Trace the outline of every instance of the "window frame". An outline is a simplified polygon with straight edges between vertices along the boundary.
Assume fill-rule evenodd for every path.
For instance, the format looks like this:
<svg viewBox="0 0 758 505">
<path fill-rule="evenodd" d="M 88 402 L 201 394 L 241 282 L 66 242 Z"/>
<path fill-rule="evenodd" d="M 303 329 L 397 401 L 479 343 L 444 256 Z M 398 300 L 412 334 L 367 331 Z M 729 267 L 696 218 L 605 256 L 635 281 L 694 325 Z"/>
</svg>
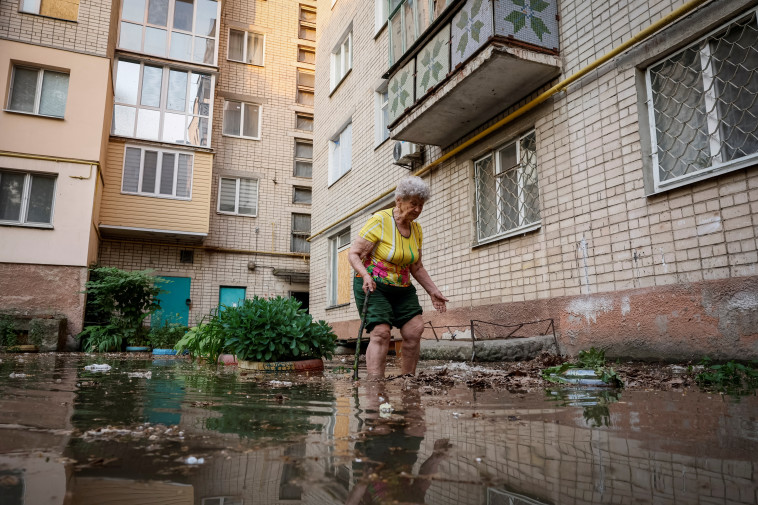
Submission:
<svg viewBox="0 0 758 505">
<path fill-rule="evenodd" d="M 704 117 L 708 131 L 708 145 L 712 165 L 696 171 L 673 177 L 661 182 L 661 169 L 658 155 L 659 151 L 657 129 L 655 118 L 654 98 L 651 74 L 652 70 L 684 52 L 692 50 L 705 41 L 698 53 L 702 61 L 710 62 L 711 42 L 717 40 L 717 36 L 727 33 L 729 28 L 748 16 L 753 16 L 752 22 L 758 30 L 758 7 L 737 15 L 677 50 L 658 59 L 644 69 L 644 81 L 647 110 L 647 132 L 650 143 L 649 150 L 650 169 L 645 171 L 650 183 L 648 195 L 661 193 L 754 165 L 758 162 L 758 152 L 745 156 L 726 161 L 721 161 L 723 154 L 720 141 L 722 127 L 724 123 L 715 107 L 706 110 Z M 704 101 L 715 103 L 719 98 L 714 82 L 717 78 L 712 75 L 711 64 L 699 71 L 698 81 L 703 87 Z M 718 143 L 718 153 L 713 154 L 713 148 Z"/>
<path fill-rule="evenodd" d="M 329 188 L 352 170 L 352 119 L 335 135 L 329 139 L 328 162 L 328 178 L 327 182 Z M 350 128 L 349 138 L 350 142 L 350 150 L 349 163 L 346 168 L 341 166 L 344 158 L 342 142 L 344 142 L 343 135 L 348 128 Z M 336 155 L 340 161 L 339 166 L 334 165 Z M 338 152 L 337 156 L 334 152 Z"/>
<path fill-rule="evenodd" d="M 194 170 L 194 165 L 195 157 L 193 152 L 187 151 L 166 149 L 143 145 L 135 144 L 125 144 L 123 160 L 121 166 L 121 174 L 120 193 L 126 195 L 184 201 L 191 201 L 193 192 Z M 140 150 L 140 165 L 136 192 L 128 191 L 124 189 L 124 182 L 126 171 L 126 164 L 127 158 L 126 153 L 129 148 Z M 159 154 L 156 160 L 155 187 L 159 190 L 153 193 L 141 191 L 145 165 L 145 153 L 148 151 L 154 151 Z M 163 167 L 162 159 L 164 154 L 171 154 L 175 156 L 174 165 L 174 172 L 171 195 L 163 194 L 159 192 Z M 190 182 L 189 187 L 188 196 L 177 196 L 176 194 L 178 187 L 178 164 L 180 155 L 189 156 L 189 172 L 188 177 Z"/>
<path fill-rule="evenodd" d="M 351 244 L 350 236 L 351 232 L 350 227 L 339 232 L 329 238 L 328 252 L 329 256 L 328 260 L 329 264 L 327 287 L 327 308 L 349 305 L 349 301 L 342 304 L 338 303 L 339 262 L 339 253 L 350 248 Z M 342 238 L 347 237 L 346 243 L 340 244 L 340 239 L 344 239 Z"/>
<path fill-rule="evenodd" d="M 309 104 L 301 101 L 301 97 L 303 93 L 310 95 L 312 103 L 315 99 L 315 87 L 313 86 L 308 86 L 301 83 L 301 74 L 309 75 L 312 76 L 315 85 L 315 71 L 299 67 L 296 67 L 296 85 L 297 89 L 296 96 L 296 103 L 306 107 L 313 107 L 314 103 Z"/>
<path fill-rule="evenodd" d="M 207 148 L 211 147 L 212 138 L 215 86 L 215 79 L 212 73 L 197 72 L 187 68 L 176 67 L 171 65 L 141 61 L 128 58 L 115 59 L 114 75 L 113 116 L 110 134 L 115 136 L 183 145 Z M 118 84 L 118 67 L 121 62 L 139 64 L 139 70 L 135 103 L 117 102 L 116 88 Z M 192 76 L 200 76 L 209 78 L 210 87 L 208 94 L 208 116 L 188 112 L 191 99 Z M 142 104 L 144 75 L 145 66 L 162 69 L 160 95 L 158 107 L 151 106 Z M 182 112 L 168 108 L 169 97 L 168 92 L 170 75 L 172 71 L 185 73 L 187 77 L 187 84 L 185 88 L 185 106 Z M 185 125 L 184 132 L 186 136 L 183 143 L 170 141 L 163 139 L 166 114 L 181 115 L 185 117 Z M 158 138 L 138 137 L 139 111 L 158 111 L 160 115 L 158 126 Z M 131 136 L 120 132 L 116 134 L 116 107 L 135 108 L 134 122 Z M 207 144 L 191 144 L 189 138 L 189 124 L 193 122 L 194 118 L 207 119 Z"/>
<path fill-rule="evenodd" d="M 312 179 L 313 161 L 313 157 L 309 158 L 297 157 L 297 145 L 298 143 L 310 145 L 311 149 L 311 153 L 313 153 L 313 141 L 308 139 L 298 138 L 294 138 L 294 151 L 293 176 L 295 177 L 307 179 Z M 311 168 L 311 175 L 307 176 L 299 175 L 297 172 L 297 162 L 302 162 L 309 163 Z"/>
<path fill-rule="evenodd" d="M 351 26 L 349 30 L 340 40 L 338 44 L 333 49 L 330 54 L 330 93 L 334 92 L 350 73 L 352 69 L 353 57 L 353 30 Z"/>
<path fill-rule="evenodd" d="M 5 111 L 20 114 L 57 119 L 65 119 L 65 113 L 68 96 L 68 90 L 70 83 L 70 72 L 68 72 L 30 65 L 18 64 L 12 64 L 11 73 Z M 64 113 L 60 116 L 45 114 L 41 114 L 39 111 L 42 94 L 45 72 L 50 72 L 65 75 L 67 76 L 66 99 L 63 105 Z M 35 94 L 33 108 L 33 112 L 12 109 L 11 105 L 14 94 L 14 88 L 17 69 L 23 69 L 37 72 L 37 76 L 35 84 Z"/>
<path fill-rule="evenodd" d="M 296 216 L 308 216 L 309 224 L 312 225 L 312 217 L 310 213 L 294 213 L 294 211 L 291 215 L 291 227 L 290 229 L 291 235 L 290 252 L 304 254 L 310 254 L 310 245 L 306 240 L 305 245 L 306 243 L 308 251 L 295 251 L 295 237 L 304 237 L 307 239 L 311 234 L 310 227 L 307 231 L 299 230 L 295 231 L 295 226 Z"/>
<path fill-rule="evenodd" d="M 295 114 L 295 129 L 299 131 L 306 132 L 313 132 L 313 126 L 314 116 L 312 113 L 308 113 L 296 111 Z M 300 118 L 310 120 L 311 124 L 311 129 L 306 129 L 298 128 L 298 123 Z"/>
<path fill-rule="evenodd" d="M 231 215 L 245 217 L 258 217 L 260 198 L 260 182 L 259 178 L 253 177 L 233 177 L 221 175 L 218 181 L 217 214 Z M 255 181 L 255 208 L 253 214 L 239 213 L 240 201 L 240 191 L 242 184 L 241 180 L 251 181 Z M 235 211 L 229 211 L 221 210 L 221 194 L 222 180 L 235 180 Z"/>
<path fill-rule="evenodd" d="M 224 99 L 224 104 L 222 122 L 222 136 L 252 140 L 261 140 L 262 134 L 262 105 L 257 103 L 247 102 L 236 100 Z M 257 130 L 257 136 L 247 136 L 243 134 L 244 128 L 243 130 L 245 115 L 245 107 L 241 107 L 241 110 L 239 128 L 240 134 L 236 135 L 225 131 L 226 124 L 225 117 L 227 103 L 238 103 L 241 105 L 256 106 L 258 111 Z"/>
<path fill-rule="evenodd" d="M 39 16 L 48 18 L 53 19 L 72 22 L 78 22 L 78 17 L 80 2 L 77 2 L 76 17 L 72 18 L 58 17 L 40 13 L 42 4 L 41 0 L 36 0 L 36 11 L 30 10 L 24 10 L 25 0 L 19 0 L 18 12 L 20 13 Z"/>
<path fill-rule="evenodd" d="M 124 18 L 124 10 L 126 2 L 122 0 L 118 20 L 118 31 L 115 45 L 117 49 L 127 51 L 169 59 L 175 61 L 180 61 L 194 64 L 214 67 L 218 65 L 219 44 L 221 20 L 221 1 L 217 1 L 215 32 L 214 36 L 204 35 L 196 31 L 198 2 L 193 1 L 192 22 L 192 27 L 189 31 L 174 27 L 174 17 L 176 0 L 168 0 L 167 18 L 165 26 L 148 23 L 148 16 L 149 0 L 144 2 L 143 17 L 141 24 L 136 21 Z M 165 54 L 159 54 L 147 52 L 145 46 L 146 33 L 148 28 L 166 31 Z M 124 23 L 142 27 L 139 50 L 122 46 L 122 29 Z M 196 39 L 198 39 L 214 39 L 213 61 L 209 63 L 194 61 Z M 174 33 L 191 37 L 188 60 L 171 56 L 171 46 Z"/>
<path fill-rule="evenodd" d="M 317 14 L 317 9 L 318 8 L 302 4 L 299 4 L 298 19 L 298 39 L 303 40 L 307 40 L 311 42 L 316 42 L 317 38 L 316 29 L 316 23 L 303 19 L 303 12 L 311 12 L 315 17 Z M 306 38 L 301 36 L 303 33 L 303 28 L 309 28 L 313 30 L 314 34 L 314 38 L 312 39 Z"/>
<path fill-rule="evenodd" d="M 58 174 L 39 172 L 32 172 L 20 170 L 10 170 L 2 168 L 0 171 L 0 185 L 2 180 L 3 174 L 11 173 L 24 175 L 19 214 L 19 219 L 16 221 L 0 219 L 0 225 L 5 226 L 17 226 L 21 227 L 50 229 L 54 228 L 54 220 L 57 191 L 57 184 Z M 53 187 L 52 196 L 50 204 L 50 219 L 49 223 L 31 222 L 27 221 L 31 196 L 32 178 L 36 176 L 42 178 L 53 179 Z"/>
<path fill-rule="evenodd" d="M 390 138 L 389 123 L 389 99 L 388 88 L 385 83 L 382 87 L 375 91 L 375 137 L 374 142 L 375 148 L 378 147 Z"/>
<path fill-rule="evenodd" d="M 476 164 L 492 156 L 492 176 L 495 181 L 495 195 L 501 194 L 503 185 L 502 178 L 510 169 L 501 167 L 501 158 L 499 154 L 514 145 L 516 146 L 516 158 L 518 162 L 518 171 L 517 180 L 524 181 L 523 172 L 525 168 L 521 153 L 522 149 L 521 142 L 529 135 L 535 135 L 534 164 L 535 162 L 535 172 L 538 168 L 536 156 L 537 151 L 536 140 L 536 130 L 532 129 L 514 137 L 472 160 L 474 179 L 474 206 L 475 210 L 474 223 L 474 228 L 475 245 L 483 245 L 528 232 L 540 228 L 542 219 L 539 204 L 539 178 L 534 182 L 537 186 L 537 200 L 539 219 L 531 223 L 526 223 L 525 214 L 526 210 L 523 204 L 525 191 L 523 183 L 518 185 L 519 201 L 518 209 L 519 215 L 519 225 L 515 227 L 486 236 L 481 236 L 480 216 L 481 212 L 480 205 L 479 178 Z M 496 229 L 501 229 L 503 209 L 499 199 L 495 203 Z"/>
<path fill-rule="evenodd" d="M 312 188 L 305 186 L 293 186 L 293 193 L 292 203 L 298 205 L 312 205 Z M 309 201 L 305 202 L 306 201 L 298 201 L 297 197 L 298 191 L 306 192 L 310 195 Z"/>
<path fill-rule="evenodd" d="M 407 23 L 404 8 L 407 0 L 397 0 L 394 10 L 391 7 L 392 0 L 387 0 L 388 51 L 388 59 L 390 68 L 396 62 L 393 56 L 393 31 L 392 26 L 395 16 L 399 16 L 401 39 L 401 49 L 399 53 L 399 57 L 397 61 L 401 60 L 403 55 L 407 52 L 410 47 L 405 45 L 407 40 L 406 31 L 406 27 Z M 431 27 L 435 20 L 441 16 L 452 4 L 457 3 L 452 0 L 446 0 L 444 6 L 440 9 L 435 9 L 436 5 L 439 0 L 426 0 L 428 17 L 426 21 L 426 25 L 422 30 L 419 24 L 419 18 L 417 12 L 417 2 L 422 0 L 416 0 L 412 6 L 413 28 L 414 34 L 412 38 L 411 45 L 416 41 Z"/>
<path fill-rule="evenodd" d="M 311 65 L 315 65 L 316 53 L 315 48 L 308 46 L 298 45 L 297 62 L 302 64 Z M 309 53 L 313 54 L 313 62 L 306 61 L 300 57 L 301 52 L 305 53 Z"/>
<path fill-rule="evenodd" d="M 260 67 L 265 67 L 266 41 L 266 34 L 264 33 L 250 30 L 246 30 L 230 27 L 228 27 L 227 34 L 227 60 L 230 61 Z M 259 63 L 250 62 L 246 61 L 249 49 L 248 44 L 248 37 L 250 34 L 259 35 L 262 39 L 261 62 Z M 231 46 L 229 42 L 231 39 L 231 31 L 236 31 L 244 34 L 243 55 L 242 60 L 231 58 L 229 54 Z"/>
</svg>

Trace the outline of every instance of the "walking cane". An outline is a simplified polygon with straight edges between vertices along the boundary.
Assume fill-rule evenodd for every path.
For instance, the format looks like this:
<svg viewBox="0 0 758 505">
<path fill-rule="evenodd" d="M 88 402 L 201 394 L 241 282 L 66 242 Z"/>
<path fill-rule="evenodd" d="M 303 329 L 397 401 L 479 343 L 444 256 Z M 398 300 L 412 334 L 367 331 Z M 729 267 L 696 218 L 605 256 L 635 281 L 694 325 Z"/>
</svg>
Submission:
<svg viewBox="0 0 758 505">
<path fill-rule="evenodd" d="M 362 310 L 361 319 L 361 323 L 357 339 L 355 355 L 354 364 L 354 370 L 353 379 L 358 381 L 358 367 L 362 334 L 364 330 L 367 313 L 368 303 L 371 291 L 367 291 Z"/>
</svg>

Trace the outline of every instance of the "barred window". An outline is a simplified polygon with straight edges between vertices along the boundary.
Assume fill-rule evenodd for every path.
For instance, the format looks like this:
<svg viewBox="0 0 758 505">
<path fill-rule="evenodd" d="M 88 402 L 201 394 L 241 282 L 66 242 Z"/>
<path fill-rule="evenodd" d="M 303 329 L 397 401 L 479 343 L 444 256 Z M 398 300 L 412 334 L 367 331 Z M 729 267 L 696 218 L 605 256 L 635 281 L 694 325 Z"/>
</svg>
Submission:
<svg viewBox="0 0 758 505">
<path fill-rule="evenodd" d="M 651 130 L 654 185 L 656 191 L 685 184 L 712 174 L 741 168 L 756 161 L 758 150 L 758 27 L 755 10 L 748 15 L 708 35 L 691 45 L 649 68 L 646 77 Z"/>
<path fill-rule="evenodd" d="M 512 142 L 499 148 L 475 161 L 477 242 L 483 242 L 534 229 L 540 222 L 536 154 L 536 132 L 531 131 Z"/>
</svg>

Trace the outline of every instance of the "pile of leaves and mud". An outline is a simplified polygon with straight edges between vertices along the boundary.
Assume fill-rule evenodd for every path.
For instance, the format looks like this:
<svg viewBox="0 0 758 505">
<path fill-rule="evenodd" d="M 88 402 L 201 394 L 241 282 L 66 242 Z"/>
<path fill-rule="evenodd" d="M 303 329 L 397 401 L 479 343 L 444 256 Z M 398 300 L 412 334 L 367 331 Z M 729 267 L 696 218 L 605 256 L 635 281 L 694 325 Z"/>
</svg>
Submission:
<svg viewBox="0 0 758 505">
<path fill-rule="evenodd" d="M 472 388 L 490 388 L 495 390 L 528 391 L 553 386 L 556 381 L 546 378 L 545 370 L 566 370 L 571 365 L 576 367 L 575 363 L 564 357 L 544 353 L 536 358 L 528 361 L 485 363 L 471 363 L 453 362 L 429 366 L 418 373 L 416 377 L 401 376 L 412 385 L 416 385 L 424 392 L 433 394 L 439 390 L 458 385 L 465 385 Z M 699 377 L 708 370 L 704 365 L 688 363 L 680 364 L 641 362 L 612 362 L 601 369 L 613 376 L 608 386 L 622 387 L 628 390 L 684 390 L 692 388 L 717 389 L 707 387 Z M 391 376 L 388 380 L 396 379 Z"/>
</svg>

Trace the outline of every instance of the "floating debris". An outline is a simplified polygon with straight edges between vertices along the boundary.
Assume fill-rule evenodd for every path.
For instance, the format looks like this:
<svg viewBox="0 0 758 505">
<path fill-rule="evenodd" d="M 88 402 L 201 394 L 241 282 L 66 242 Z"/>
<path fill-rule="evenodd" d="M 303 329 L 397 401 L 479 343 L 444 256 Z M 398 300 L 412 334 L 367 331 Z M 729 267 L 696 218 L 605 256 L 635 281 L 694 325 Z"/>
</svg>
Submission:
<svg viewBox="0 0 758 505">
<path fill-rule="evenodd" d="M 380 417 L 386 418 L 389 417 L 394 410 L 390 403 L 386 402 L 382 403 L 379 407 Z"/>
<path fill-rule="evenodd" d="M 197 465 L 204 464 L 204 458 L 198 458 L 194 456 L 190 456 L 186 458 L 185 463 L 189 465 Z"/>
<path fill-rule="evenodd" d="M 146 372 L 129 372 L 128 375 L 129 378 L 143 378 L 150 379 L 152 378 L 152 374 L 151 370 Z"/>
<path fill-rule="evenodd" d="M 276 387 L 290 387 L 292 386 L 292 382 L 286 381 L 273 380 L 269 382 L 270 385 Z"/>
<path fill-rule="evenodd" d="M 13 372 L 8 376 L 11 378 L 25 378 L 26 376 L 26 374 L 22 373 L 13 373 Z"/>
<path fill-rule="evenodd" d="M 111 370 L 111 366 L 107 364 L 91 364 L 93 365 L 88 365 L 84 367 L 85 370 L 92 371 L 107 371 Z"/>
</svg>

